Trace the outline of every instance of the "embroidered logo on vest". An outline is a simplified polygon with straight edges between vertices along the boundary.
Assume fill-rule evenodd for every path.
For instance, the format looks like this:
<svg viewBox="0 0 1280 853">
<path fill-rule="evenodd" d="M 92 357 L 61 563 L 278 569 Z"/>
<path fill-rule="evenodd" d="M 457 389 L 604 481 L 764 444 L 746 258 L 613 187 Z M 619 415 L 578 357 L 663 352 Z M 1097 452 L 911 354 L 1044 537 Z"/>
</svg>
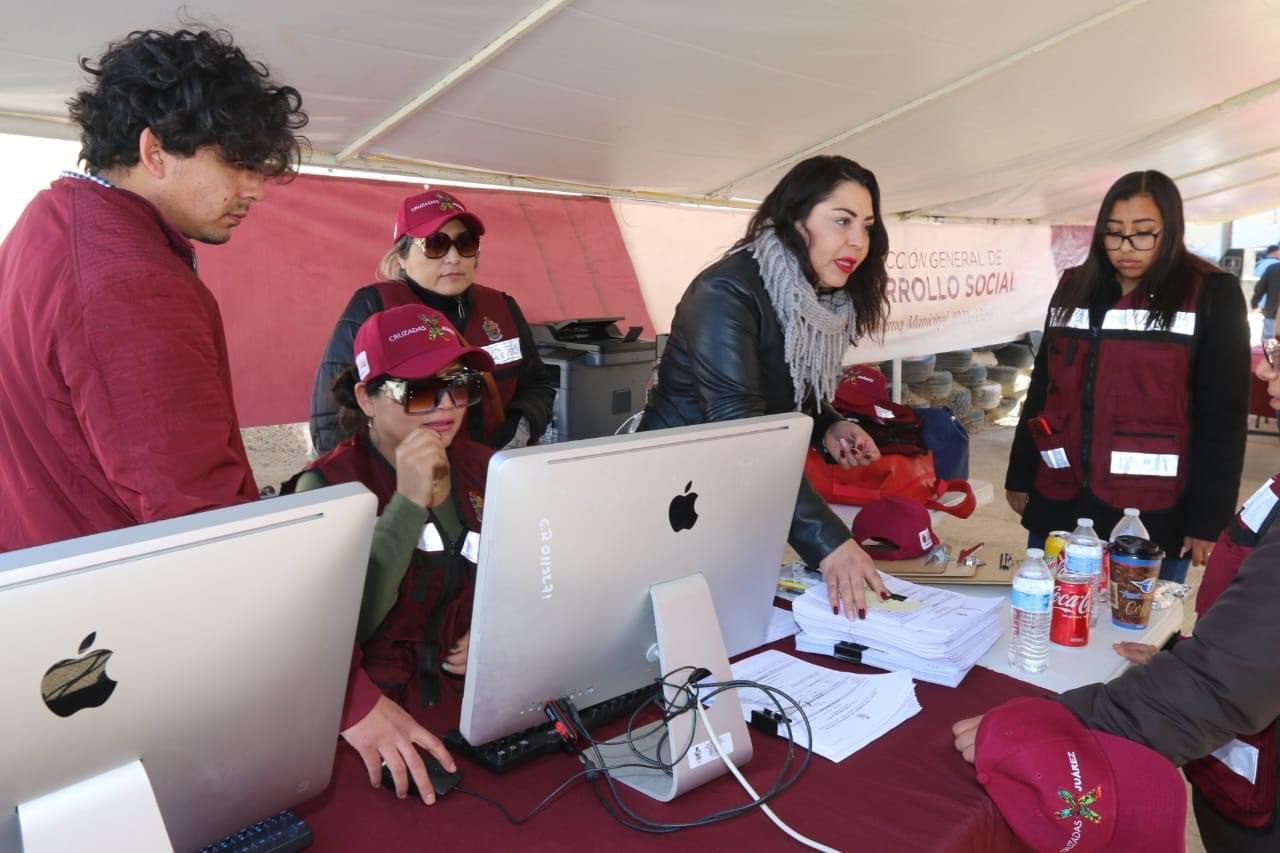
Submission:
<svg viewBox="0 0 1280 853">
<path fill-rule="evenodd" d="M 500 327 L 493 319 L 486 316 L 482 322 L 482 328 L 486 336 L 493 342 L 501 341 L 502 335 Z"/>
</svg>

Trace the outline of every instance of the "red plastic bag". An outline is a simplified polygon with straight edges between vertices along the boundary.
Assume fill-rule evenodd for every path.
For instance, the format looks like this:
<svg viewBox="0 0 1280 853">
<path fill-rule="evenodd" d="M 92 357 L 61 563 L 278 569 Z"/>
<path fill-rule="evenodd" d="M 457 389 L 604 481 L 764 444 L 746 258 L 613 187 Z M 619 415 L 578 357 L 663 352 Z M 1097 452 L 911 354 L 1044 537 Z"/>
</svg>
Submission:
<svg viewBox="0 0 1280 853">
<path fill-rule="evenodd" d="M 827 462 L 819 451 L 811 449 L 806 459 L 805 474 L 812 486 L 830 503 L 864 506 L 882 497 L 896 496 L 913 500 L 931 510 L 939 510 L 960 518 L 968 518 L 976 507 L 976 498 L 968 482 L 964 480 L 949 481 L 937 478 L 931 452 L 915 455 L 886 454 L 870 464 L 845 469 L 837 464 Z M 965 497 L 959 504 L 948 505 L 941 502 L 943 495 L 959 492 Z"/>
</svg>

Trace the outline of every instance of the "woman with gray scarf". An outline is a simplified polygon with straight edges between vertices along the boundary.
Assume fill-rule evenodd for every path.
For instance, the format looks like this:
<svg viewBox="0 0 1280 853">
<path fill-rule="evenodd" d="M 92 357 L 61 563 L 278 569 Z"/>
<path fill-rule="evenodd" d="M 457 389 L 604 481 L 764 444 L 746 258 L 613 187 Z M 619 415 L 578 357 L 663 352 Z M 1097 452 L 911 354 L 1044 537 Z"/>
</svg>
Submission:
<svg viewBox="0 0 1280 853">
<path fill-rule="evenodd" d="M 743 237 L 726 255 L 696 276 L 676 308 L 653 399 L 644 413 L 639 429 L 655 429 L 801 410 L 815 418 L 814 443 L 845 467 L 864 464 L 880 456 L 873 442 L 861 428 L 840 418 L 831 407 L 843 355 L 862 336 L 881 333 L 888 311 L 884 262 L 888 248 L 888 234 L 880 218 L 880 194 L 874 174 L 845 157 L 819 156 L 797 163 L 765 198 Z M 887 594 L 871 559 L 852 538 L 850 531 L 806 481 L 802 480 L 788 540 L 805 562 L 822 570 L 835 612 L 865 616 L 867 586 L 882 597 Z"/>
</svg>

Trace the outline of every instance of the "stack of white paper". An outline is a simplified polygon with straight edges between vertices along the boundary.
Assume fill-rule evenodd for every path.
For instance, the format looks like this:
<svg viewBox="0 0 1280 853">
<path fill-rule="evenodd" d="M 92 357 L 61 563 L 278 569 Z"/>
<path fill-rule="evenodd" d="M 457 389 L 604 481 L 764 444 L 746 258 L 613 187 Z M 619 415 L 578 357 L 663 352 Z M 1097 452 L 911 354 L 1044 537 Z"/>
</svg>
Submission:
<svg viewBox="0 0 1280 853">
<path fill-rule="evenodd" d="M 815 653 L 834 654 L 835 643 L 850 642 L 866 647 L 861 653 L 864 664 L 892 671 L 907 670 L 918 679 L 955 687 L 1001 635 L 998 611 L 1004 599 L 975 597 L 934 587 L 920 585 L 882 574 L 887 590 L 906 597 L 913 609 L 893 610 L 878 606 L 869 606 L 866 619 L 853 619 L 832 613 L 825 583 L 812 587 L 793 603 L 793 614 L 801 630 L 795 643 L 798 650 Z"/>
<path fill-rule="evenodd" d="M 910 675 L 904 672 L 881 675 L 860 675 L 832 670 L 803 661 L 779 651 L 770 650 L 732 664 L 734 679 L 759 682 L 778 689 L 792 698 L 803 708 L 812 732 L 812 752 L 837 763 L 921 711 Z M 760 690 L 738 689 L 745 720 L 750 721 L 752 710 L 779 711 L 773 700 Z M 791 720 L 791 732 L 797 744 L 807 746 L 807 734 L 800 716 L 783 702 L 783 714 Z"/>
</svg>

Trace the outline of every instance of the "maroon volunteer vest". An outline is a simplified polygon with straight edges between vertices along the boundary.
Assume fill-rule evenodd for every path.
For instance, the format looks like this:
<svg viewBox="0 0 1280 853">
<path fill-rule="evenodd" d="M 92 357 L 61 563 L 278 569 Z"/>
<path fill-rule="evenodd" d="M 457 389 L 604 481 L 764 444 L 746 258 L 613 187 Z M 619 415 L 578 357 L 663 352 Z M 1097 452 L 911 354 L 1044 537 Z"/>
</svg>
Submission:
<svg viewBox="0 0 1280 853">
<path fill-rule="evenodd" d="M 457 542 L 446 542 L 444 551 L 430 553 L 416 549 L 398 589 L 396 602 L 372 638 L 362 644 L 364 670 L 380 688 L 402 701 L 410 681 L 420 682 L 424 704 L 431 704 L 439 697 L 439 668 L 444 659 L 441 652 L 469 631 L 473 593 L 474 565 L 461 555 L 462 535 Z M 379 516 L 391 499 L 396 488 L 395 470 L 360 436 L 352 436 L 308 466 L 320 472 L 328 484 L 357 481 L 365 485 L 377 498 Z M 458 435 L 448 451 L 458 512 L 467 530 L 480 531 L 487 464 L 493 450 Z"/>
<path fill-rule="evenodd" d="M 1221 815 L 1243 826 L 1257 828 L 1266 826 L 1273 819 L 1276 803 L 1277 752 L 1276 722 L 1257 733 L 1240 734 L 1217 754 L 1194 760 L 1183 768 L 1188 779 Z M 1197 615 L 1203 615 L 1234 577 L 1244 559 L 1249 556 L 1280 513 L 1280 474 L 1254 493 L 1219 540 L 1210 556 L 1196 602 Z M 1256 750 L 1256 767 L 1253 781 L 1233 770 L 1223 758 L 1254 755 Z"/>
<path fill-rule="evenodd" d="M 497 418 L 497 426 L 505 420 L 505 411 L 516 393 L 523 356 L 520 348 L 519 329 L 511 312 L 505 294 L 474 283 L 469 289 L 471 305 L 463 328 L 459 330 L 468 345 L 485 348 L 494 359 L 495 369 L 493 375 L 504 410 Z M 384 308 L 415 304 L 419 301 L 411 289 L 402 282 L 382 281 L 376 284 Z M 468 419 L 478 424 L 482 418 L 469 412 Z M 468 434 L 480 440 L 476 429 L 471 429 Z"/>
<path fill-rule="evenodd" d="M 1198 328 L 1197 308 L 1205 274 L 1216 269 L 1191 256 L 1188 261 L 1192 283 L 1187 296 L 1168 329 L 1147 328 L 1148 306 L 1136 290 L 1121 298 L 1106 313 L 1100 326 L 1093 326 L 1088 307 L 1071 311 L 1050 308 L 1047 337 L 1048 387 L 1043 415 L 1051 434 L 1032 436 L 1042 458 L 1035 479 L 1035 490 L 1050 501 L 1073 500 L 1084 488 L 1113 508 L 1136 507 L 1145 512 L 1167 511 L 1177 505 L 1185 490 L 1189 475 L 1190 381 Z"/>
</svg>

